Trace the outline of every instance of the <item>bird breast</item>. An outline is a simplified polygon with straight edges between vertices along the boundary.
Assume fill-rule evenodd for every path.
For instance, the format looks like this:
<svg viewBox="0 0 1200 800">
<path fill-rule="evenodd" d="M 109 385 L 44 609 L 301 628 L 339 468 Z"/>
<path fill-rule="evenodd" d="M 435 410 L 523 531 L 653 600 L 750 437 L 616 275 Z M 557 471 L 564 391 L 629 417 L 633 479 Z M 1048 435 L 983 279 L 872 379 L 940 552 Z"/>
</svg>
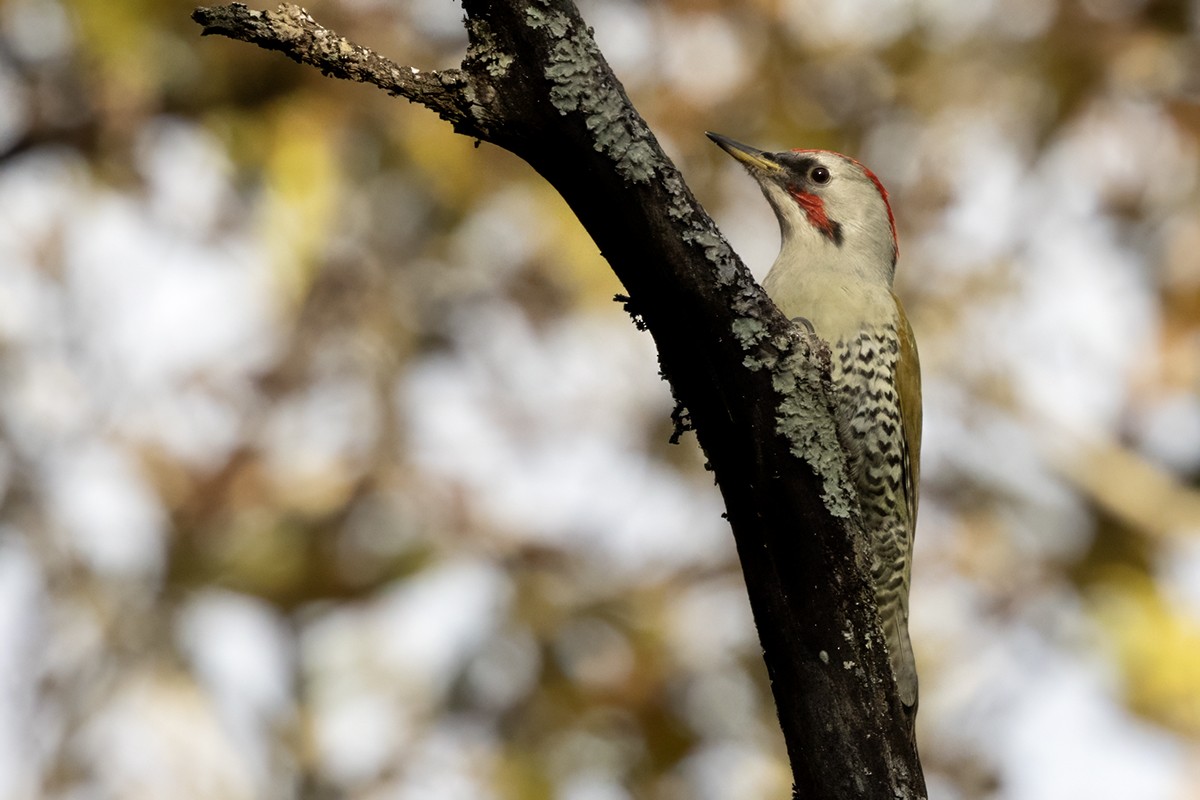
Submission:
<svg viewBox="0 0 1200 800">
<path fill-rule="evenodd" d="M 812 324 L 814 332 L 832 347 L 855 340 L 862 331 L 877 329 L 897 329 L 897 311 L 894 298 L 889 287 L 865 280 L 851 270 L 822 269 L 819 264 L 799 265 L 786 262 L 782 253 L 763 282 L 764 289 L 785 316 L 791 319 L 802 317 Z"/>
</svg>

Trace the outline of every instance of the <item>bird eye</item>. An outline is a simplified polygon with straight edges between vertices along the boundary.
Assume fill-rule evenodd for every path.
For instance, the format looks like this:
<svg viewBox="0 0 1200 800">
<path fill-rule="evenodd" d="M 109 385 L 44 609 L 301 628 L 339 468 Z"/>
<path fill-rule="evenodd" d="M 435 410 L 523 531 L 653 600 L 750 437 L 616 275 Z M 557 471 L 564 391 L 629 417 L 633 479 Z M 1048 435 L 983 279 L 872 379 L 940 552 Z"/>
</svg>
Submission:
<svg viewBox="0 0 1200 800">
<path fill-rule="evenodd" d="M 821 166 L 817 166 L 812 169 L 809 174 L 809 177 L 812 182 L 821 185 L 828 184 L 831 178 L 831 174 L 827 168 Z"/>
</svg>

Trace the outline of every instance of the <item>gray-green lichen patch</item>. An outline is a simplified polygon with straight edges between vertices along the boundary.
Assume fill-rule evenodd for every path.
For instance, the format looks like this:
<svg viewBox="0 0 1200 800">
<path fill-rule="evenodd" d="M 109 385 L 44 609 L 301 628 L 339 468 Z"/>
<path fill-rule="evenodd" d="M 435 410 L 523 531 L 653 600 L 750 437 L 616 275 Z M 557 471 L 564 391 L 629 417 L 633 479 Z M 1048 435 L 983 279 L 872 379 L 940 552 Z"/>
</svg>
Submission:
<svg viewBox="0 0 1200 800">
<path fill-rule="evenodd" d="M 489 25 L 476 18 L 471 18 L 467 21 L 470 28 L 472 42 L 468 58 L 474 60 L 483 65 L 485 71 L 492 77 L 499 78 L 505 76 L 516 58 L 511 54 L 503 51 L 498 45 Z"/>
<path fill-rule="evenodd" d="M 689 201 L 684 185 L 677 172 L 672 171 L 663 176 L 662 182 L 670 197 L 668 209 L 668 215 L 673 219 L 680 221 L 691 215 L 694 210 L 693 205 Z"/>
<path fill-rule="evenodd" d="M 732 332 L 737 342 L 747 354 L 741 363 L 750 370 L 769 369 L 773 388 L 780 398 L 776 411 L 776 429 L 789 443 L 792 454 L 808 463 L 822 482 L 822 499 L 832 516 L 849 519 L 857 512 L 857 495 L 851 490 L 845 467 L 845 458 L 828 404 L 828 350 L 816 337 L 787 332 L 772 334 L 758 316 L 759 303 L 757 293 L 751 285 L 732 302 L 732 309 L 737 315 L 732 325 Z"/>
<path fill-rule="evenodd" d="M 655 174 L 658 157 L 645 126 L 631 117 L 627 99 L 607 79 L 595 44 L 588 31 L 573 27 L 567 15 L 532 6 L 526 10 L 526 19 L 531 27 L 545 31 L 554 41 L 545 73 L 552 85 L 550 92 L 551 103 L 563 115 L 574 112 L 583 113 L 585 124 L 595 137 L 595 149 L 611 158 L 622 177 L 632 183 L 647 183 Z"/>
<path fill-rule="evenodd" d="M 855 511 L 855 496 L 849 486 L 844 467 L 844 458 L 835 425 L 825 402 L 826 388 L 821 372 L 806 356 L 794 346 L 781 355 L 772 372 L 773 389 L 782 397 L 777 408 L 776 430 L 789 441 L 791 453 L 807 461 L 822 482 L 822 499 L 832 516 L 843 518 L 851 518 Z"/>
<path fill-rule="evenodd" d="M 744 316 L 735 319 L 732 324 L 732 332 L 744 350 L 750 350 L 767 336 L 767 330 L 762 321 L 754 317 Z"/>
<path fill-rule="evenodd" d="M 493 77 L 499 78 L 504 76 L 515 59 L 511 54 L 505 53 L 496 53 L 495 57 L 486 67 L 487 72 Z"/>
<path fill-rule="evenodd" d="M 720 233 L 711 228 L 695 226 L 683 232 L 682 237 L 687 242 L 701 246 L 704 250 L 706 259 L 717 267 L 717 278 L 721 285 L 730 285 L 737 278 L 736 259 L 732 250 Z"/>
<path fill-rule="evenodd" d="M 761 369 L 769 369 L 773 368 L 777 360 L 773 354 L 768 353 L 764 353 L 759 355 L 746 356 L 743 360 L 743 366 L 753 371 L 757 371 Z"/>
<path fill-rule="evenodd" d="M 471 117 L 476 123 L 480 123 L 487 118 L 487 110 L 476 90 L 476 84 L 472 82 L 466 82 L 462 88 L 462 95 L 468 109 Z"/>
<path fill-rule="evenodd" d="M 549 12 L 541 8 L 531 6 L 525 12 L 531 28 L 544 30 L 555 38 L 562 38 L 570 30 L 570 21 L 565 15 L 559 12 Z"/>
</svg>

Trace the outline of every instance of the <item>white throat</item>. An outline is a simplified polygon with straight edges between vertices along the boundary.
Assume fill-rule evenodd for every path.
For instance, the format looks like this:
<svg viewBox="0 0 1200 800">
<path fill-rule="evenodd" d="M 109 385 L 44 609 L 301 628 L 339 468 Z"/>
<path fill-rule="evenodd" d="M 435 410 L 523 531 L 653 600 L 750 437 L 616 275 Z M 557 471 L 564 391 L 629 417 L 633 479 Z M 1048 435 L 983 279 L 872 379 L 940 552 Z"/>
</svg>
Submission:
<svg viewBox="0 0 1200 800">
<path fill-rule="evenodd" d="M 833 346 L 863 330 L 867 319 L 876 324 L 895 320 L 895 302 L 891 290 L 893 252 L 889 243 L 886 250 L 871 243 L 880 241 L 877 231 L 867 229 L 857 220 L 839 221 L 842 226 L 842 243 L 837 244 L 811 224 L 802 211 L 782 190 L 772 186 L 768 197 L 779 218 L 782 234 L 781 250 L 763 284 L 768 294 L 788 318 L 803 317 L 811 322 L 816 333 Z"/>
</svg>

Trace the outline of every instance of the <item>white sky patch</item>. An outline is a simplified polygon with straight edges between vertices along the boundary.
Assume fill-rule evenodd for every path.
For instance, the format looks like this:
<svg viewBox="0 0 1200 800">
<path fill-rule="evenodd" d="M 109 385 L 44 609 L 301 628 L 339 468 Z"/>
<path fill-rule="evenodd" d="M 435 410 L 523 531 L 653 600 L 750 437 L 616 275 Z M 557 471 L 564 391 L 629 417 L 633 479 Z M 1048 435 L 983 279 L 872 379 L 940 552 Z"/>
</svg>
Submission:
<svg viewBox="0 0 1200 800">
<path fill-rule="evenodd" d="M 659 24 L 658 43 L 663 48 L 661 68 L 667 81 L 675 91 L 696 105 L 706 107 L 715 105 L 740 89 L 755 65 L 752 53 L 729 22 L 714 14 L 663 14 Z"/>
<path fill-rule="evenodd" d="M 86 334 L 84 352 L 102 371 L 107 395 L 150 392 L 197 375 L 219 364 L 222 371 L 246 372 L 269 362 L 276 337 L 271 321 L 271 289 L 260 264 L 246 244 L 214 247 L 191 243 L 150 223 L 139 204 L 116 194 L 100 194 L 68 233 L 65 242 L 67 288 L 73 322 Z"/>
<path fill-rule="evenodd" d="M 738 578 L 708 582 L 687 587 L 674 596 L 666 612 L 665 638 L 678 663 L 698 670 L 722 667 L 758 646 L 758 639 L 744 583 Z"/>
<path fill-rule="evenodd" d="M 137 165 L 146 183 L 149 214 L 154 223 L 183 237 L 200 237 L 213 230 L 222 216 L 232 213 L 240 202 L 229 181 L 233 170 L 219 142 L 205 130 L 189 122 L 161 117 L 141 130 L 134 149 Z"/>
<path fill-rule="evenodd" d="M 313 690 L 308 707 L 311 719 L 313 741 L 317 763 L 323 778 L 344 788 L 360 785 L 376 778 L 396 760 L 396 754 L 406 749 L 414 733 L 413 721 L 403 708 L 397 709 L 390 696 L 371 687 L 349 686 L 343 675 L 331 685 L 321 684 Z"/>
<path fill-rule="evenodd" d="M 648 7 L 643 3 L 626 0 L 595 0 L 578 4 L 584 17 L 593 27 L 596 43 L 615 72 L 625 85 L 631 88 L 648 83 L 658 77 L 653 65 L 659 51 L 659 38 L 654 29 Z"/>
<path fill-rule="evenodd" d="M 501 570 L 485 561 L 456 560 L 429 567 L 384 593 L 360 610 L 342 610 L 323 616 L 306 626 L 302 639 L 302 660 L 311 696 L 318 753 L 322 766 L 334 780 L 348 787 L 375 778 L 411 749 L 420 723 L 436 710 L 448 689 L 506 616 L 511 590 Z"/>
<path fill-rule="evenodd" d="M 913 3 L 915 17 L 919 22 L 922 30 L 936 47 L 952 48 L 963 43 L 985 28 L 989 22 L 996 5 L 995 0 L 978 0 L 966 3 L 949 0 L 917 0 Z M 1045 0 L 1045 5 L 1054 6 L 1052 0 Z"/>
<path fill-rule="evenodd" d="M 505 575 L 494 565 L 488 562 L 462 560 L 431 567 L 404 581 L 378 599 L 372 622 L 379 658 L 394 671 L 433 693 L 443 692 L 506 614 L 512 590 Z"/>
<path fill-rule="evenodd" d="M 90 428 L 94 427 L 93 406 L 86 385 L 63 353 L 51 351 L 40 357 L 13 358 L 12 367 L 7 376 L 7 391 L 0 403 L 14 445 L 24 457 L 36 463 L 44 461 L 67 439 L 77 442 L 91 439 Z"/>
<path fill-rule="evenodd" d="M 6 149 L 19 139 L 26 129 L 30 121 L 30 97 L 23 82 L 7 62 L 0 65 L 0 148 Z"/>
<path fill-rule="evenodd" d="M 1042 218 L 1043 231 L 1032 240 L 1020 265 L 1021 287 L 996 323 L 1008 334 L 995 340 L 1007 344 L 1011 374 L 1023 400 L 1034 414 L 1055 428 L 1083 436 L 1111 435 L 1127 402 L 1129 377 L 1151 347 L 1157 321 L 1155 299 L 1143 259 L 1117 245 L 1111 221 L 1097 218 L 1072 220 L 1055 213 L 1052 200 Z"/>
<path fill-rule="evenodd" d="M 913 0 L 846 0 L 834 3 L 817 0 L 791 0 L 782 6 L 781 12 L 787 32 L 810 49 L 818 52 L 845 46 L 857 46 L 865 48 L 878 48 L 904 34 L 913 23 Z"/>
<path fill-rule="evenodd" d="M 757 800 L 787 792 L 791 782 L 791 775 L 785 766 L 762 750 L 734 742 L 718 742 L 703 745 L 683 761 L 680 768 L 688 787 L 685 796 L 699 800 Z"/>
<path fill-rule="evenodd" d="M 493 760 L 497 745 L 483 727 L 471 724 L 469 720 L 457 720 L 452 718 L 433 727 L 428 733 L 415 743 L 408 754 L 402 778 L 388 792 L 386 796 L 398 800 L 490 800 L 497 797 L 495 778 L 492 774 Z"/>
<path fill-rule="evenodd" d="M 279 490 L 295 493 L 309 487 L 319 492 L 321 484 L 328 481 L 343 482 L 356 477 L 369 466 L 369 457 L 382 430 L 376 389 L 366 381 L 343 375 L 319 380 L 307 386 L 301 393 L 285 398 L 272 409 L 262 434 L 267 465 Z"/>
<path fill-rule="evenodd" d="M 273 283 L 267 261 L 244 229 L 212 230 L 229 205 L 228 166 L 216 142 L 193 126 L 166 120 L 142 135 L 136 156 L 150 189 L 145 201 L 95 185 L 78 160 L 60 154 L 23 157 L 0 173 L 0 203 L 7 211 L 0 220 L 0 336 L 26 346 L 14 353 L 37 353 L 23 365 L 14 354 L 14 384 L 7 398 L 17 437 L 33 459 L 87 428 L 110 424 L 140 440 L 156 442 L 194 466 L 216 463 L 236 442 L 252 376 L 275 356 L 278 335 Z"/>
<path fill-rule="evenodd" d="M 624 633 L 606 621 L 593 617 L 584 617 L 568 623 L 556 631 L 554 639 L 554 652 L 564 673 L 577 685 L 594 688 L 619 687 L 626 681 L 636 664 L 633 648 Z"/>
<path fill-rule="evenodd" d="M 512 185 L 497 191 L 479 202 L 460 226 L 450 242 L 448 260 L 455 265 L 455 274 L 469 277 L 483 286 L 500 286 L 535 255 L 550 236 L 539 221 L 541 209 L 534 190 L 524 185 Z"/>
<path fill-rule="evenodd" d="M 41 759 L 36 744 L 35 701 L 40 675 L 35 666 L 41 639 L 44 635 L 45 590 L 40 567 L 13 529 L 0 526 L 0 798 L 35 798 L 40 781 Z"/>
<path fill-rule="evenodd" d="M 272 762 L 272 741 L 279 729 L 288 723 L 293 712 L 293 642 L 285 623 L 275 608 L 260 600 L 220 590 L 207 590 L 192 597 L 181 609 L 176 632 L 182 650 L 187 656 L 201 683 L 208 691 L 230 737 L 244 756 L 258 786 L 258 797 L 268 796 L 273 777 L 262 767 Z"/>
<path fill-rule="evenodd" d="M 468 667 L 467 686 L 473 700 L 481 707 L 499 711 L 511 707 L 536 690 L 541 672 L 542 661 L 540 643 L 527 628 L 522 627 L 490 638 L 478 656 L 472 659 Z"/>
<path fill-rule="evenodd" d="M 159 503 L 129 454 L 116 444 L 99 439 L 91 431 L 111 424 L 152 441 L 156 436 L 198 462 L 233 444 L 237 433 L 228 402 L 245 398 L 236 389 L 272 350 L 271 288 L 248 243 L 180 227 L 180 220 L 204 217 L 204 208 L 225 202 L 223 162 L 214 143 L 176 123 L 166 123 L 144 139 L 140 154 L 151 185 L 152 206 L 93 184 L 76 160 L 61 156 L 24 157 L 0 174 L 0 201 L 8 211 L 0 221 L 0 304 L 3 334 L 26 346 L 10 356 L 10 388 L 2 410 L 23 456 L 46 476 L 52 517 L 87 563 L 104 575 L 128 577 L 156 572 L 161 560 L 166 521 Z M 174 390 L 191 395 L 192 402 L 174 403 Z M 182 202 L 173 219 L 166 206 Z M 212 393 L 200 388 L 211 379 Z"/>
<path fill-rule="evenodd" d="M 715 210 L 714 217 L 731 246 L 758 280 L 764 279 L 780 250 L 781 234 L 778 221 L 757 183 L 742 166 L 731 158 L 720 162 L 717 182 L 723 203 Z M 775 149 L 775 144 L 758 142 L 746 142 L 762 149 Z"/>
<path fill-rule="evenodd" d="M 62 222 L 77 219 L 82 212 L 91 179 L 83 158 L 59 152 L 51 153 L 33 153 L 17 159 L 0 171 L 0 204 L 5 213 L 0 216 L 0 252 L 5 255 L 0 264 L 6 266 L 13 264 L 29 265 L 36 264 L 39 251 L 57 236 Z"/>
<path fill-rule="evenodd" d="M 248 382 L 275 354 L 278 336 L 273 285 L 268 263 L 245 230 L 213 231 L 231 203 L 227 164 L 217 144 L 194 126 L 168 120 L 152 127 L 140 140 L 136 157 L 149 187 L 145 201 L 94 185 L 74 159 L 48 156 L 24 158 L 0 175 L 0 202 L 8 211 L 0 223 L 0 332 L 36 349 L 37 358 L 25 366 L 13 395 L 28 400 L 17 412 L 33 427 L 17 426 L 43 450 L 83 427 L 111 424 L 136 438 L 156 442 L 192 465 L 212 464 L 222 458 L 239 434 L 236 417 L 245 414 Z M 56 263 L 46 264 L 47 253 L 56 253 Z"/>
<path fill-rule="evenodd" d="M 1019 241 L 1018 226 L 1024 221 L 1020 219 L 1021 187 L 1026 178 L 1026 168 L 1017 150 L 1003 139 L 1002 132 L 992 125 L 978 124 L 969 132 L 964 131 L 961 141 L 964 152 L 960 153 L 957 162 L 962 168 L 956 171 L 955 202 L 945 213 L 943 233 L 949 239 L 944 244 L 947 259 L 961 269 L 964 264 L 991 269 L 997 259 L 1007 256 Z"/>
<path fill-rule="evenodd" d="M 48 473 L 44 478 L 49 491 L 51 517 L 61 528 L 68 540 L 89 567 L 99 574 L 112 578 L 157 577 L 163 563 L 167 520 L 158 498 L 146 483 L 128 452 L 107 443 L 94 440 L 86 444 L 63 451 L 48 460 Z"/>
<path fill-rule="evenodd" d="M 677 703 L 682 718 L 686 720 L 690 728 L 705 739 L 749 742 L 760 741 L 764 731 L 763 720 L 771 717 L 763 714 L 762 695 L 757 691 L 753 674 L 733 663 L 724 668 L 697 672 L 686 684 Z"/>
<path fill-rule="evenodd" d="M 1045 460 L 1043 444 L 1022 419 L 992 404 L 982 402 L 958 384 L 933 373 L 926 376 L 923 395 L 926 422 L 923 433 L 922 478 L 967 475 L 1013 501 L 1003 505 L 1004 518 L 1009 522 L 1013 542 L 1030 558 L 1023 563 L 1033 569 L 1045 558 L 1067 558 L 1078 554 L 1091 538 L 1090 518 L 1079 497 Z"/>
<path fill-rule="evenodd" d="M 1114 193 L 1130 193 L 1148 199 L 1152 204 L 1169 206 L 1187 199 L 1197 186 L 1197 145 L 1191 137 L 1183 135 L 1176 123 L 1159 105 L 1125 99 L 1104 99 L 1094 102 L 1062 135 L 1058 142 L 1048 150 L 1039 168 L 1038 176 L 1060 192 L 1073 187 L 1094 202 Z M 1130 152 L 1155 153 L 1153 158 L 1130 158 Z"/>
<path fill-rule="evenodd" d="M 1007 800 L 1060 800 L 1065 797 L 1086 797 L 1092 800 L 1172 800 L 1182 796 L 1189 767 L 1187 748 L 1173 736 L 1132 718 L 1092 669 L 1061 653 L 1030 669 L 1031 683 L 1013 711 L 1009 733 L 993 740 L 1007 780 L 1001 796 Z"/>
<path fill-rule="evenodd" d="M 1050 27 L 1058 13 L 1059 4 L 1051 0 L 1001 0 L 994 5 L 991 23 L 994 31 L 1018 40 L 1028 40 L 1041 35 Z"/>
<path fill-rule="evenodd" d="M 723 507 L 714 487 L 682 478 L 677 471 L 646 458 L 641 443 L 646 426 L 667 419 L 670 407 L 666 386 L 656 377 L 649 339 L 636 333 L 624 319 L 571 319 L 537 335 L 516 308 L 495 304 L 477 309 L 460 330 L 464 342 L 460 355 L 431 358 L 411 369 L 402 386 L 400 399 L 408 422 L 412 458 L 422 467 L 466 487 L 485 515 L 518 537 L 593 553 L 630 574 L 691 564 L 714 564 L 733 556 L 727 525 L 720 517 Z"/>
<path fill-rule="evenodd" d="M 0 244 L 7 258 L 0 260 L 0 336 L 12 345 L 28 345 L 62 341 L 62 301 L 50 279 L 23 259 L 21 254 Z M 0 221 L 0 238 L 10 235 L 19 235 L 19 230 L 4 231 Z M 4 183 L 0 177 L 0 203 L 4 203 Z"/>
<path fill-rule="evenodd" d="M 561 783 L 557 789 L 556 796 L 559 800 L 632 800 L 633 796 L 622 786 L 620 781 L 614 777 L 588 773 L 569 778 Z"/>
<path fill-rule="evenodd" d="M 463 22 L 463 14 L 460 6 L 452 3 L 445 3 L 438 0 L 412 0 L 404 5 L 407 7 L 407 19 L 419 39 L 432 39 L 447 42 L 461 42 L 466 45 L 466 34 Z M 385 4 L 370 0 L 390 9 L 395 5 L 391 3 Z M 361 4 L 369 0 L 355 0 Z"/>
<path fill-rule="evenodd" d="M 22 60 L 40 62 L 62 59 L 68 56 L 73 45 L 74 33 L 72 21 L 60 2 L 56 0 L 8 0 L 0 9 L 0 26 L 6 43 Z"/>
<path fill-rule="evenodd" d="M 572 728 L 564 731 L 547 744 L 543 756 L 548 766 L 548 778 L 559 784 L 570 784 L 584 778 L 600 781 L 620 780 L 629 766 L 643 753 L 644 744 L 638 731 L 628 724 L 622 724 L 622 713 L 613 708 L 609 717 L 592 726 Z"/>
<path fill-rule="evenodd" d="M 977 303 L 959 327 L 952 370 L 954 374 L 1004 380 L 1014 388 L 1019 404 L 1045 447 L 1071 447 L 1078 438 L 1110 437 L 1127 402 L 1128 380 L 1154 342 L 1156 297 L 1144 255 L 1121 246 L 1114 221 L 1102 211 L 1105 192 L 1138 190 L 1131 182 L 1144 177 L 1146 194 L 1172 197 L 1171 179 L 1158 171 L 1132 174 L 1125 154 L 1138 148 L 1128 137 L 1139 134 L 1169 143 L 1170 138 L 1134 108 L 1109 113 L 1097 111 L 1076 136 L 1069 132 L 1039 160 L 1029 165 L 1017 141 L 1008 141 L 998 121 L 961 122 L 940 162 L 956 166 L 944 176 L 953 184 L 954 198 L 945 211 L 942 225 L 918 244 L 922 286 L 962 291 L 954 276 L 972 272 L 997 274 L 998 289 Z M 1112 159 L 1104 140 L 1125 142 L 1120 159 Z M 1109 126 L 1098 144 L 1093 128 Z"/>
<path fill-rule="evenodd" d="M 144 800 L 169 797 L 179 800 L 250 800 L 258 796 L 250 765 L 222 729 L 212 707 L 196 686 L 178 676 L 133 671 L 123 675 L 121 684 L 96 713 L 89 716 L 77 738 L 77 744 L 91 769 L 89 775 L 99 796 Z"/>
<path fill-rule="evenodd" d="M 1135 419 L 1135 432 L 1140 446 L 1153 459 L 1180 473 L 1185 474 L 1200 468 L 1200 397 L 1194 394 L 1180 392 L 1166 396 L 1148 408 L 1140 409 Z"/>
<path fill-rule="evenodd" d="M 245 439 L 247 422 L 252 420 L 259 404 L 249 380 L 232 379 L 223 386 L 185 384 L 170 393 L 151 398 L 140 398 L 136 414 L 123 414 L 116 423 L 121 430 L 142 441 L 151 441 L 161 446 L 187 466 L 203 471 L 215 469 L 224 464 L 230 452 Z"/>
<path fill-rule="evenodd" d="M 1195 625 L 1200 626 L 1200 520 L 1196 520 L 1196 530 L 1186 532 L 1187 536 L 1165 540 L 1162 551 L 1156 559 L 1155 572 L 1157 584 L 1175 608 L 1190 617 Z"/>
<path fill-rule="evenodd" d="M 949 757 L 985 758 L 1003 780 L 998 797 L 1004 800 L 1055 800 L 1066 797 L 1085 797 L 1100 800 L 1170 800 L 1181 797 L 1190 766 L 1187 749 L 1179 739 L 1131 716 L 1116 694 L 1110 667 L 1086 646 L 1098 636 L 1076 595 L 1065 587 L 1040 592 L 1020 609 L 1023 619 L 1005 619 L 988 610 L 995 604 L 978 586 L 953 574 L 926 574 L 921 596 L 925 607 L 914 606 L 914 616 L 926 630 L 927 678 L 922 687 L 922 706 L 927 710 L 922 733 L 932 747 Z"/>
</svg>

